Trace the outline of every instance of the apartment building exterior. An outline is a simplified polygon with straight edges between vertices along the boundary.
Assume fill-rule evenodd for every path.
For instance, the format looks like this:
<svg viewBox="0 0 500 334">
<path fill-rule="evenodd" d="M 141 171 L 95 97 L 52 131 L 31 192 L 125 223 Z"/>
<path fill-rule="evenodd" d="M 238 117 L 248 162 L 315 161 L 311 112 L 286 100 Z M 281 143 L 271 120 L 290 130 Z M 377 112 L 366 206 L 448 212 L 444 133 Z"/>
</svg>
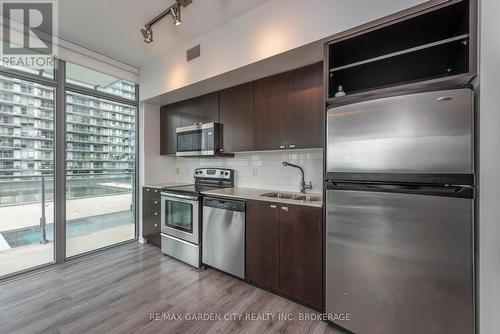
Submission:
<svg viewBox="0 0 500 334">
<path fill-rule="evenodd" d="M 136 108 L 134 107 L 67 91 L 66 96 L 66 158 L 67 174 L 108 174 L 133 172 L 135 161 L 135 118 Z M 54 164 L 54 142 L 55 90 L 51 87 L 42 85 L 5 76 L 0 76 L 0 176 L 20 176 L 53 174 Z M 133 84 L 123 81 L 118 81 L 107 87 L 97 89 L 105 92 L 130 98 L 135 97 L 135 88 Z"/>
</svg>

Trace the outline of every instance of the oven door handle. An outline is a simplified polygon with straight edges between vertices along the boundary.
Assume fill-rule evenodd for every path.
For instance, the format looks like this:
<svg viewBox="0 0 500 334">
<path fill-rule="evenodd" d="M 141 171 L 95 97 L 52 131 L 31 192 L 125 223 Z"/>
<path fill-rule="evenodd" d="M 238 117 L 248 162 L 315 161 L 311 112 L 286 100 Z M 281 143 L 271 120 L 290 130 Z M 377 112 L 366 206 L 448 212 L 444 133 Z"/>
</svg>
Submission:
<svg viewBox="0 0 500 334">
<path fill-rule="evenodd" d="M 198 200 L 198 196 L 193 196 L 177 194 L 175 193 L 161 192 L 161 196 L 174 198 L 191 200 L 195 201 Z"/>
</svg>

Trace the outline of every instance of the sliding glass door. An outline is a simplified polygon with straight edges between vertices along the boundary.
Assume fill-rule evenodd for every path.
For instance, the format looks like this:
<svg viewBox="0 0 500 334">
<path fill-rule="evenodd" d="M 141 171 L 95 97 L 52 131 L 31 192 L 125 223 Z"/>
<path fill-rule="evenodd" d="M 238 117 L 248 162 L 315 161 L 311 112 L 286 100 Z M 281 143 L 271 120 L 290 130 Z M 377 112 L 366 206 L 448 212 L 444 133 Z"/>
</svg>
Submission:
<svg viewBox="0 0 500 334">
<path fill-rule="evenodd" d="M 135 238 L 135 169 L 136 153 L 135 148 L 136 130 L 136 105 L 117 102 L 108 95 L 117 95 L 117 99 L 135 97 L 135 85 L 73 64 L 68 64 L 67 73 L 67 81 L 73 84 L 78 92 L 67 90 L 66 97 L 66 256 L 69 257 L 88 252 Z M 81 92 L 79 86 L 94 90 L 89 95 Z M 103 92 L 109 94 L 102 98 Z"/>
<path fill-rule="evenodd" d="M 136 142 L 137 116 L 137 86 L 130 82 L 80 66 L 57 60 L 58 67 L 53 71 L 33 71 L 0 67 L 0 279 L 53 263 L 61 263 L 70 257 L 94 251 L 136 238 L 137 166 Z"/>
<path fill-rule="evenodd" d="M 0 277 L 30 268 L 54 262 L 54 122 L 55 110 L 54 106 L 55 88 L 6 75 L 0 75 Z"/>
</svg>

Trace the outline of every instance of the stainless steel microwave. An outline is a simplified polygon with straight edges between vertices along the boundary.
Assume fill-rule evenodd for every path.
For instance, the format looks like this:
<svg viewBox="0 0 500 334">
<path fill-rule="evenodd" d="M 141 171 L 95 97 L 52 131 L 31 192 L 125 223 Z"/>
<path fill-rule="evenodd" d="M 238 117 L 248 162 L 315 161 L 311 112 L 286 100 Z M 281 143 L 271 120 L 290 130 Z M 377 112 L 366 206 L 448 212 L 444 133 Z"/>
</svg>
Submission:
<svg viewBox="0 0 500 334">
<path fill-rule="evenodd" d="M 222 143 L 222 125 L 218 123 L 206 123 L 202 124 L 198 124 L 191 126 L 176 128 L 177 142 L 176 156 L 192 157 L 199 156 L 215 156 L 223 152 Z"/>
</svg>

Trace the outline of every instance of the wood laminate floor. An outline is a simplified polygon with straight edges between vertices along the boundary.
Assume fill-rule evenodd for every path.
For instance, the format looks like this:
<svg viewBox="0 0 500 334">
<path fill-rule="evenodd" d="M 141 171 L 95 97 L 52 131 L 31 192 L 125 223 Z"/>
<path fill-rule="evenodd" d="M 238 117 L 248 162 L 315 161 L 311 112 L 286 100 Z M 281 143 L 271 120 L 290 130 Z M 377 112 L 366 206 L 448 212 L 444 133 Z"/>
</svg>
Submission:
<svg viewBox="0 0 500 334">
<path fill-rule="evenodd" d="M 300 321 L 302 315 L 316 315 L 314 311 L 234 278 L 213 270 L 200 271 L 162 254 L 157 248 L 132 242 L 101 254 L 72 261 L 45 271 L 2 284 L 0 282 L 0 333 L 72 333 L 107 333 L 302 333 L 341 333 L 321 321 Z M 292 320 L 278 320 L 279 313 Z M 194 319 L 199 317 L 212 317 L 212 319 Z"/>
</svg>

